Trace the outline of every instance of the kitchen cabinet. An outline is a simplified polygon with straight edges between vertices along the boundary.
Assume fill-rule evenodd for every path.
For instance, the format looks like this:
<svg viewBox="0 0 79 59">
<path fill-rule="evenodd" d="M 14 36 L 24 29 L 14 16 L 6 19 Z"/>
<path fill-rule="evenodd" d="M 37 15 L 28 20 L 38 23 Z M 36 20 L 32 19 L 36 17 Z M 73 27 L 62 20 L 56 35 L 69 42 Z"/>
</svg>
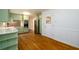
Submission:
<svg viewBox="0 0 79 59">
<path fill-rule="evenodd" d="M 5 22 L 9 21 L 9 10 L 7 9 L 0 9 L 0 22 Z"/>
<path fill-rule="evenodd" d="M 29 32 L 29 29 L 26 27 L 19 27 L 17 28 L 19 33 L 24 33 Z"/>
<path fill-rule="evenodd" d="M 20 14 L 10 13 L 10 19 L 13 20 L 22 20 L 22 15 Z"/>
<path fill-rule="evenodd" d="M 5 29 L 6 28 L 2 29 L 1 27 L 0 32 L 0 50 L 17 50 L 18 48 L 18 34 L 17 29 L 13 28 L 9 28 Z"/>
</svg>

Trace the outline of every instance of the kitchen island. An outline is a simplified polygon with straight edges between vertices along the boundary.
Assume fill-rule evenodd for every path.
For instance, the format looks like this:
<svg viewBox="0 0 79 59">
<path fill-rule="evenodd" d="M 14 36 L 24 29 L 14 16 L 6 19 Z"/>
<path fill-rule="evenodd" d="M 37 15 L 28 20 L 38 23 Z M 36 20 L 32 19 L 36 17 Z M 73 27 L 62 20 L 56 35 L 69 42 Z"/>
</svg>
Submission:
<svg viewBox="0 0 79 59">
<path fill-rule="evenodd" d="M 18 48 L 18 30 L 14 27 L 0 27 L 0 50 L 17 50 Z"/>
</svg>

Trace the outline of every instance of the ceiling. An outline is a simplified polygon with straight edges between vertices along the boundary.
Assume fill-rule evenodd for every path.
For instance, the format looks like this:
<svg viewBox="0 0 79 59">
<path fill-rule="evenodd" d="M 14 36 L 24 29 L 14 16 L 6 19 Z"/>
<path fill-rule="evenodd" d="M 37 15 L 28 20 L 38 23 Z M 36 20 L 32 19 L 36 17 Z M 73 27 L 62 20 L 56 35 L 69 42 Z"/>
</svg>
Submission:
<svg viewBox="0 0 79 59">
<path fill-rule="evenodd" d="M 13 13 L 19 14 L 23 14 L 23 12 L 29 12 L 33 14 L 40 13 L 46 10 L 47 9 L 10 9 L 10 12 Z"/>
</svg>

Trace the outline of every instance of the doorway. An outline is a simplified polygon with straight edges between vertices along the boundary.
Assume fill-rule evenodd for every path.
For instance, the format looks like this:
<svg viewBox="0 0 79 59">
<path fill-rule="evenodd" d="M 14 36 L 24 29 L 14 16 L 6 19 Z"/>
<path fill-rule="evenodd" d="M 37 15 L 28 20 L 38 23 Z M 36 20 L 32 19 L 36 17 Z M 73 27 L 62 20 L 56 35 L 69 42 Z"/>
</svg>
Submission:
<svg viewBox="0 0 79 59">
<path fill-rule="evenodd" d="M 41 14 L 38 14 L 37 18 L 34 22 L 35 32 L 35 34 L 41 34 L 42 32 L 42 18 Z"/>
<path fill-rule="evenodd" d="M 34 20 L 34 26 L 35 30 L 34 33 L 37 34 L 41 34 L 40 31 L 40 20 L 38 19 L 36 20 Z"/>
</svg>

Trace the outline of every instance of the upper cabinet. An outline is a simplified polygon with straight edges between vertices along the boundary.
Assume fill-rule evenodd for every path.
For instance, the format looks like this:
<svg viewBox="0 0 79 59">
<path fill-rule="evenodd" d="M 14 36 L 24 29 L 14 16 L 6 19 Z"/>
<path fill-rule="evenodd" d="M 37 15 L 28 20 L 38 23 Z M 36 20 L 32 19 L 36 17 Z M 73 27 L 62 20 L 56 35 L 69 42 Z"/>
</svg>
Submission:
<svg viewBox="0 0 79 59">
<path fill-rule="evenodd" d="M 9 10 L 7 9 L 0 9 L 0 22 L 5 22 L 9 21 Z"/>
<path fill-rule="evenodd" d="M 20 14 L 10 13 L 10 20 L 22 20 L 22 15 Z"/>
</svg>

